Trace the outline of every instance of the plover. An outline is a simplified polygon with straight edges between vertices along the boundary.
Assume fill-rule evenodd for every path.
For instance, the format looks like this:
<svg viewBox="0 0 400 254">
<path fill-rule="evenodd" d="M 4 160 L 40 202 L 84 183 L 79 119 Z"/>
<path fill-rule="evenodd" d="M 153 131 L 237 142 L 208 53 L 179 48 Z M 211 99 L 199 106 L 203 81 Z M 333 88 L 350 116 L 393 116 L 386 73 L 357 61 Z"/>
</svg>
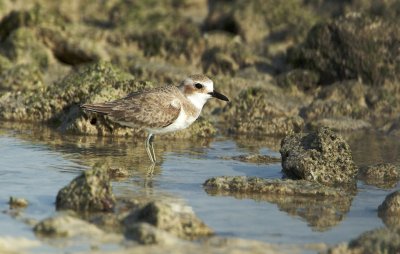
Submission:
<svg viewBox="0 0 400 254">
<path fill-rule="evenodd" d="M 125 126 L 134 128 L 141 127 L 147 130 L 148 134 L 145 143 L 145 147 L 148 155 L 152 163 L 155 164 L 156 158 L 153 145 L 154 135 L 172 132 L 184 129 L 191 125 L 199 116 L 205 103 L 209 99 L 213 97 L 226 101 L 230 101 L 226 96 L 214 90 L 213 81 L 204 75 L 191 75 L 182 81 L 179 86 L 168 85 L 150 90 L 146 90 L 132 93 L 123 98 L 108 102 L 92 104 L 84 104 L 80 106 L 86 111 L 98 113 L 106 115 L 113 121 Z"/>
</svg>

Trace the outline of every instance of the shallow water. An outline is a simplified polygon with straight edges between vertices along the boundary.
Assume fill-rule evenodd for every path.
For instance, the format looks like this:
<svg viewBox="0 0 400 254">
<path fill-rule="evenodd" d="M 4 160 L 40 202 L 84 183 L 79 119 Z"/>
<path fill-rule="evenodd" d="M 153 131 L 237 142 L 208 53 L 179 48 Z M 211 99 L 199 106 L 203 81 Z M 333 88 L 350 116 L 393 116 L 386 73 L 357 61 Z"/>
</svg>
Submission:
<svg viewBox="0 0 400 254">
<path fill-rule="evenodd" d="M 260 198 L 238 198 L 227 196 L 213 196 L 206 193 L 201 184 L 210 177 L 225 175 L 242 175 L 272 178 L 282 178 L 280 163 L 268 165 L 260 165 L 223 159 L 221 157 L 258 152 L 278 157 L 279 139 L 249 140 L 235 140 L 231 138 L 219 137 L 213 140 L 189 141 L 166 141 L 158 137 L 155 142 L 157 156 L 161 161 L 161 166 L 155 167 L 153 176 L 147 176 L 148 160 L 144 150 L 142 141 L 134 142 L 133 139 L 85 137 L 69 135 L 63 135 L 45 128 L 30 129 L 25 127 L 3 126 L 0 130 L 0 207 L 4 212 L 0 214 L 0 236 L 19 236 L 31 239 L 36 239 L 29 225 L 23 221 L 29 219 L 39 220 L 55 214 L 54 203 L 58 190 L 67 184 L 83 170 L 99 164 L 111 167 L 128 167 L 132 176 L 112 183 L 116 196 L 140 196 L 147 195 L 162 199 L 167 197 L 181 199 L 191 206 L 198 216 L 219 235 L 254 239 L 272 243 L 295 244 L 318 243 L 322 242 L 333 244 L 352 239 L 367 230 L 382 226 L 382 222 L 377 216 L 377 208 L 387 194 L 398 188 L 382 189 L 359 182 L 357 195 L 353 199 L 348 212 L 343 216 L 321 227 L 315 225 L 315 221 L 309 216 L 291 212 L 279 201 L 264 200 Z M 379 162 L 396 162 L 400 156 L 400 144 L 395 140 L 387 137 L 365 133 L 359 133 L 346 137 L 352 147 L 354 159 L 358 165 L 366 165 Z M 7 202 L 10 196 L 25 197 L 30 203 L 27 209 L 17 216 L 10 216 Z M 40 247 L 29 249 L 32 253 L 54 252 L 57 248 L 48 243 Z M 65 247 L 62 251 L 88 250 L 90 246 L 76 244 Z"/>
</svg>

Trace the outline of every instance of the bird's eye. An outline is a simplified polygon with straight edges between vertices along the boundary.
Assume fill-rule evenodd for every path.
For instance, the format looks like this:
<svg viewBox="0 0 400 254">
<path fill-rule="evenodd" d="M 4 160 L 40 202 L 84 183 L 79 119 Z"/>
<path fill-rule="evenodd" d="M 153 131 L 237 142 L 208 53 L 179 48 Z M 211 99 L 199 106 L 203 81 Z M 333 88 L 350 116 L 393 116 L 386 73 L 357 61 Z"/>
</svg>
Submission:
<svg viewBox="0 0 400 254">
<path fill-rule="evenodd" d="M 203 87 L 203 85 L 199 83 L 196 83 L 195 86 L 197 89 L 202 89 Z"/>
</svg>

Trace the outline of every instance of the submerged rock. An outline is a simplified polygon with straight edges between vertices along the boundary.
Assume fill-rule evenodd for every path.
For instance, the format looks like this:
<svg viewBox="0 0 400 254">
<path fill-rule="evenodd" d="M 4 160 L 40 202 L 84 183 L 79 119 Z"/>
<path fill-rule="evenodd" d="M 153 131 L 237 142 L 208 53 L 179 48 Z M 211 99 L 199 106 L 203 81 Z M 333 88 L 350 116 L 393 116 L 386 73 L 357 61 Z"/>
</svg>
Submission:
<svg viewBox="0 0 400 254">
<path fill-rule="evenodd" d="M 360 79 L 365 83 L 373 85 L 379 85 L 383 84 L 385 80 L 395 80 L 399 78 L 398 70 L 400 66 L 399 62 L 395 60 L 399 53 L 398 47 L 392 47 L 400 42 L 400 31 L 396 21 L 390 21 L 377 17 L 373 18 L 357 13 L 352 13 L 338 19 L 328 22 L 318 24 L 310 31 L 304 44 L 289 52 L 289 61 L 296 67 L 308 69 L 317 72 L 320 78 L 319 83 L 324 85 L 347 79 Z"/>
<path fill-rule="evenodd" d="M 115 204 L 115 200 L 110 182 L 108 173 L 106 169 L 91 169 L 85 171 L 79 176 L 72 180 L 70 184 L 60 190 L 57 195 L 56 202 L 56 206 L 57 210 L 70 209 L 79 212 L 109 212 L 113 210 Z"/>
<path fill-rule="evenodd" d="M 113 179 L 127 178 L 130 174 L 128 170 L 129 169 L 118 167 L 111 167 L 107 169 L 108 173 L 110 178 Z"/>
<path fill-rule="evenodd" d="M 282 140 L 280 152 L 282 157 L 282 163 L 283 171 L 290 179 L 303 179 L 320 183 L 331 186 L 338 184 L 350 184 L 355 182 L 355 176 L 357 172 L 357 168 L 353 161 L 350 148 L 344 139 L 339 135 L 326 128 L 322 128 L 314 132 L 306 135 L 302 134 L 292 134 L 287 136 Z"/>
<path fill-rule="evenodd" d="M 359 171 L 358 178 L 364 181 L 365 183 L 383 188 L 391 188 L 395 187 L 397 183 L 400 179 L 400 168 L 396 165 L 388 163 L 382 163 L 366 167 L 362 167 Z"/>
<path fill-rule="evenodd" d="M 295 180 L 265 179 L 254 177 L 249 177 L 239 176 L 237 177 L 217 177 L 209 179 L 204 183 L 204 187 L 207 193 L 211 195 L 229 195 L 240 199 L 247 198 L 269 202 L 277 205 L 279 209 L 286 212 L 291 215 L 296 215 L 305 219 L 314 230 L 324 231 L 336 225 L 345 218 L 345 214 L 349 211 L 351 204 L 352 196 L 344 191 L 305 180 Z"/>
<path fill-rule="evenodd" d="M 20 208 L 24 208 L 28 206 L 29 204 L 29 202 L 24 198 L 20 198 L 11 196 L 9 199 L 9 205 L 11 209 Z"/>
<path fill-rule="evenodd" d="M 198 218 L 190 207 L 177 203 L 169 203 L 157 201 L 151 201 L 139 209 L 135 210 L 125 218 L 123 222 L 127 229 L 127 236 L 134 239 L 138 237 L 140 241 L 146 242 L 150 241 L 151 243 L 158 242 L 156 235 L 158 231 L 150 230 L 148 226 L 138 225 L 138 223 L 146 223 L 180 238 L 192 240 L 193 239 L 199 238 L 212 235 L 213 231 Z M 149 240 L 143 240 L 143 236 L 148 239 L 149 232 L 152 236 L 153 242 Z"/>
<path fill-rule="evenodd" d="M 206 180 L 203 186 L 210 193 L 228 192 L 226 193 L 245 193 L 268 194 L 290 195 L 295 196 L 307 196 L 337 198 L 344 196 L 344 192 L 339 190 L 316 183 L 304 180 L 295 181 L 289 179 L 285 180 L 277 179 L 266 179 L 255 177 L 235 176 L 233 177 L 226 176 L 222 177 L 216 177 Z"/>
<path fill-rule="evenodd" d="M 250 154 L 248 155 L 241 155 L 229 157 L 223 157 L 223 159 L 229 159 L 236 160 L 244 162 L 254 163 L 261 164 L 271 164 L 281 162 L 281 159 L 276 157 L 272 157 L 267 155 L 255 154 Z"/>
<path fill-rule="evenodd" d="M 384 222 L 387 226 L 391 227 L 396 226 L 400 226 L 400 191 L 395 191 L 387 196 L 384 201 L 378 208 L 378 215 Z"/>
</svg>

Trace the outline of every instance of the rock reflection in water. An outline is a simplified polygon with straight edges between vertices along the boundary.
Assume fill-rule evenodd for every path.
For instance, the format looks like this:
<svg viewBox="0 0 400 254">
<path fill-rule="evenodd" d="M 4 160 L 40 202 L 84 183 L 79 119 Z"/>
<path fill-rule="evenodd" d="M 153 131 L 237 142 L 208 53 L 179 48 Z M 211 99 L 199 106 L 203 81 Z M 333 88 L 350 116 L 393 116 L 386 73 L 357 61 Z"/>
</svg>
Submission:
<svg viewBox="0 0 400 254">
<path fill-rule="evenodd" d="M 247 149 L 251 152 L 256 153 L 257 151 L 258 153 L 261 148 L 267 148 L 273 151 L 279 152 L 282 137 L 266 136 L 264 136 L 256 138 L 253 136 L 251 137 L 243 135 L 240 135 L 240 136 L 233 137 L 238 147 L 239 148 L 243 148 Z"/>
<path fill-rule="evenodd" d="M 337 225 L 344 219 L 346 214 L 349 212 L 353 196 L 341 190 L 302 180 L 293 180 L 265 179 L 253 177 L 217 177 L 208 180 L 204 183 L 205 190 L 209 195 L 228 196 L 232 196 L 238 199 L 252 199 L 258 201 L 266 201 L 277 205 L 280 210 L 285 212 L 292 216 L 299 216 L 307 221 L 309 226 L 316 231 L 325 231 Z"/>
</svg>

